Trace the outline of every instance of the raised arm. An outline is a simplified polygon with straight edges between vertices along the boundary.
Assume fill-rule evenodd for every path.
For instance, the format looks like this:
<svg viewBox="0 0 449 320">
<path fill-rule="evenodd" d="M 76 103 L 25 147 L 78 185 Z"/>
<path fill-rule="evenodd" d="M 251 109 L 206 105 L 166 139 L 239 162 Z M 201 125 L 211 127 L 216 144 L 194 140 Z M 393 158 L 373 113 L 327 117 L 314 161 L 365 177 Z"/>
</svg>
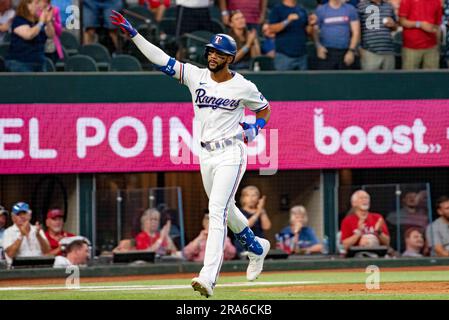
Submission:
<svg viewBox="0 0 449 320">
<path fill-rule="evenodd" d="M 146 57 L 149 61 L 155 64 L 160 68 L 158 69 L 168 75 L 179 79 L 181 74 L 181 63 L 175 63 L 178 61 L 168 55 L 162 50 L 147 40 L 135 30 L 132 26 L 121 14 L 116 11 L 112 10 L 111 20 L 113 24 L 119 27 L 124 33 L 129 35 L 131 39 L 138 48 Z"/>
</svg>

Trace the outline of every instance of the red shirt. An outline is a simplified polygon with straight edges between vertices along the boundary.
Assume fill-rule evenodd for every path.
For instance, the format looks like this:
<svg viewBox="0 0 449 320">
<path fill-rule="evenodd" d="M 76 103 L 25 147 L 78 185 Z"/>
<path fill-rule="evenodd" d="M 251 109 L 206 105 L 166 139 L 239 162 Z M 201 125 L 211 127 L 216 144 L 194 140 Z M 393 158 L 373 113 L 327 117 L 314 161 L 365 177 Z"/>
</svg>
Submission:
<svg viewBox="0 0 449 320">
<path fill-rule="evenodd" d="M 261 1 L 253 0 L 227 0 L 227 10 L 240 10 L 245 17 L 246 23 L 251 24 L 258 24 L 261 13 Z"/>
<path fill-rule="evenodd" d="M 350 214 L 343 219 L 341 226 L 341 241 L 342 241 L 354 235 L 354 230 L 358 229 L 359 217 L 355 214 Z M 365 234 L 375 234 L 377 237 L 377 234 L 374 229 L 374 228 L 379 219 L 383 218 L 380 214 L 376 213 L 369 213 L 365 221 L 365 227 L 362 231 L 362 235 Z M 388 229 L 385 222 L 382 227 L 383 234 L 389 235 Z"/>
<path fill-rule="evenodd" d="M 59 247 L 59 240 L 54 238 L 50 235 L 50 234 L 48 230 L 45 233 L 45 235 L 49 242 L 51 249 L 51 250 L 55 249 Z M 67 231 L 62 231 L 59 239 L 61 239 L 65 237 L 71 237 L 75 236 L 74 234 L 66 232 Z M 60 252 L 57 254 L 59 255 L 62 253 Z"/>
<path fill-rule="evenodd" d="M 139 250 L 143 250 L 147 249 L 153 245 L 160 237 L 160 233 L 158 232 L 153 235 L 155 236 L 151 236 L 147 233 L 145 232 L 141 232 L 135 237 L 136 243 L 136 249 Z M 161 245 L 162 248 L 168 247 L 166 241 L 163 241 Z"/>
<path fill-rule="evenodd" d="M 412 21 L 416 21 L 427 22 L 436 25 L 440 25 L 442 22 L 442 5 L 441 0 L 402 0 L 400 4 L 398 17 L 402 17 Z M 437 37 L 435 33 L 429 33 L 417 28 L 404 28 L 403 33 L 403 45 L 405 48 L 416 49 L 426 49 L 431 48 L 437 45 Z"/>
</svg>

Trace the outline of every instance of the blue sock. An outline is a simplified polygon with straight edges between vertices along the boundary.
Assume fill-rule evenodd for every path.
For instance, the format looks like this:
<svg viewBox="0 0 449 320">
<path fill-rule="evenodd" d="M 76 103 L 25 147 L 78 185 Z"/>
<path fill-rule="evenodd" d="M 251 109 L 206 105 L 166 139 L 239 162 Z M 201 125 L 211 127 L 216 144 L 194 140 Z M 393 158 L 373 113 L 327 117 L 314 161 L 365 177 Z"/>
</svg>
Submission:
<svg viewBox="0 0 449 320">
<path fill-rule="evenodd" d="M 251 252 L 257 255 L 261 255 L 263 253 L 263 249 L 260 243 L 255 238 L 255 236 L 252 230 L 248 227 L 246 227 L 243 231 L 237 234 L 235 234 L 235 236 L 240 243 L 246 250 Z"/>
</svg>

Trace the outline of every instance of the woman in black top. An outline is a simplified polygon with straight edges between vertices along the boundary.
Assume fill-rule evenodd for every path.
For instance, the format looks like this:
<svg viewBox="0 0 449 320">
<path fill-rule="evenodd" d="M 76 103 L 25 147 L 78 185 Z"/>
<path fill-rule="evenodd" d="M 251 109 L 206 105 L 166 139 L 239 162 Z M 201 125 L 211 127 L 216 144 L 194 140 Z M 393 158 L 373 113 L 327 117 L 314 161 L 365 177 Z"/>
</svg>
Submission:
<svg viewBox="0 0 449 320">
<path fill-rule="evenodd" d="M 6 58 L 6 65 L 10 72 L 40 72 L 45 71 L 45 44 L 47 37 L 52 38 L 55 32 L 52 23 L 53 14 L 51 9 L 42 11 L 41 15 L 37 18 L 38 4 L 39 0 L 21 0 L 18 6 L 15 18 L 13 19 L 11 28 L 12 32 L 10 45 L 8 54 Z"/>
</svg>

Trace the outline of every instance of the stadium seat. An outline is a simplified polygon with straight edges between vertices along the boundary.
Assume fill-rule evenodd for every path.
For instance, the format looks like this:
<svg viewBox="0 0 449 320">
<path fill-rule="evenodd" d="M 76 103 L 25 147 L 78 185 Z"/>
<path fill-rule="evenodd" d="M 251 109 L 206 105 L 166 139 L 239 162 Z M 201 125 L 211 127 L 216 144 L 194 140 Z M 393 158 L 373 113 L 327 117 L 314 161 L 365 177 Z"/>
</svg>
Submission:
<svg viewBox="0 0 449 320">
<path fill-rule="evenodd" d="M 274 66 L 274 62 L 273 58 L 266 56 L 257 56 L 259 57 L 252 58 L 250 64 L 250 70 L 254 70 L 254 66 L 256 62 L 258 62 L 260 67 L 260 70 L 263 71 L 271 71 L 275 69 Z"/>
<path fill-rule="evenodd" d="M 74 34 L 68 31 L 64 30 L 62 33 L 60 38 L 62 46 L 66 49 L 68 55 L 73 55 L 78 54 L 80 46 L 80 44 L 78 40 Z"/>
<path fill-rule="evenodd" d="M 221 33 L 227 33 L 226 27 L 225 27 L 221 21 L 221 20 L 216 19 L 212 19 L 212 31 L 214 34 Z"/>
<path fill-rule="evenodd" d="M 68 57 L 65 61 L 65 71 L 69 71 L 88 72 L 93 72 L 98 71 L 98 68 L 96 63 L 94 59 L 86 55 L 84 55 L 78 54 L 80 55 L 76 55 Z"/>
<path fill-rule="evenodd" d="M 138 59 L 130 55 L 117 55 L 116 57 L 112 58 L 111 65 L 111 71 L 130 71 L 128 72 L 137 71 L 142 71 L 142 67 Z"/>
<path fill-rule="evenodd" d="M 195 31 L 191 33 L 187 33 L 183 35 L 182 39 L 183 43 L 187 50 L 187 57 L 190 61 L 194 61 L 202 65 L 206 65 L 206 61 L 204 57 L 204 46 L 208 43 L 210 38 L 213 34 L 211 32 L 203 30 L 198 30 L 200 31 Z"/>
<path fill-rule="evenodd" d="M 63 60 L 59 60 L 55 62 L 56 71 L 64 71 L 65 69 L 65 60 L 70 56 L 67 51 L 65 47 L 63 45 L 62 47 L 64 58 Z"/>
<path fill-rule="evenodd" d="M 160 21 L 159 25 L 159 29 L 168 35 L 175 36 L 176 34 L 176 19 L 174 18 L 164 18 Z"/>
<path fill-rule="evenodd" d="M 141 24 L 136 28 L 139 34 L 140 34 L 146 39 L 152 43 L 156 43 L 159 42 L 159 29 L 156 25 L 152 24 Z"/>
<path fill-rule="evenodd" d="M 311 70 L 316 70 L 317 63 L 317 59 L 316 48 L 315 43 L 312 41 L 308 41 L 306 44 L 306 48 L 308 63 L 308 69 Z"/>
<path fill-rule="evenodd" d="M 51 59 L 47 57 L 45 57 L 45 63 L 46 71 L 49 72 L 56 72 L 56 68 L 55 65 Z"/>
<path fill-rule="evenodd" d="M 107 48 L 100 44 L 89 44 L 87 45 L 83 45 L 80 49 L 80 54 L 89 56 L 90 57 L 94 59 L 94 60 L 97 64 L 98 68 L 102 71 L 108 71 L 110 67 L 111 57 L 109 52 Z"/>
<path fill-rule="evenodd" d="M 0 44 L 0 57 L 6 57 L 7 54 L 9 50 L 9 44 L 7 43 L 2 43 L 4 44 Z"/>
<path fill-rule="evenodd" d="M 0 72 L 6 72 L 6 67 L 5 63 L 4 58 L 0 56 Z"/>
</svg>

